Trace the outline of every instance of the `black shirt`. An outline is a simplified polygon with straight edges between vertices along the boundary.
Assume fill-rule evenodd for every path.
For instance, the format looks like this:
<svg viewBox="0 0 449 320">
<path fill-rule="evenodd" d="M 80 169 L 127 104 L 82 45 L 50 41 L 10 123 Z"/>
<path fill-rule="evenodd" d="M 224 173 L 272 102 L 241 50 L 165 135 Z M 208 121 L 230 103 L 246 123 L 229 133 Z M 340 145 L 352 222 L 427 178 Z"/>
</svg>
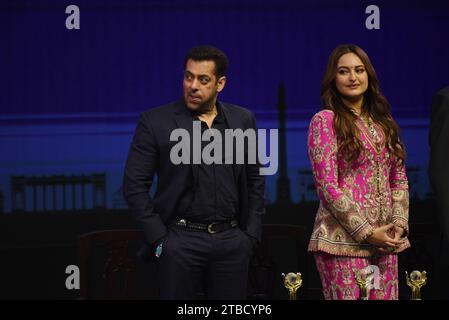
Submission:
<svg viewBox="0 0 449 320">
<path fill-rule="evenodd" d="M 229 129 L 221 107 L 217 103 L 217 114 L 211 126 L 213 128 L 220 131 L 222 139 L 220 147 L 222 151 L 222 159 L 221 164 L 205 164 L 202 158 L 201 164 L 196 164 L 198 167 L 198 177 L 196 183 L 193 187 L 193 199 L 184 217 L 188 221 L 207 223 L 215 221 L 220 221 L 229 220 L 236 216 L 238 212 L 238 191 L 237 182 L 234 176 L 233 165 L 224 163 L 225 155 L 225 143 L 224 139 L 225 135 L 225 129 Z M 206 122 L 201 121 L 201 128 L 202 134 L 209 129 Z M 213 136 L 209 141 L 202 141 L 201 145 L 203 150 L 205 146 L 214 140 Z M 193 116 L 193 120 L 199 121 L 198 116 Z M 210 155 L 215 155 L 212 151 Z"/>
</svg>

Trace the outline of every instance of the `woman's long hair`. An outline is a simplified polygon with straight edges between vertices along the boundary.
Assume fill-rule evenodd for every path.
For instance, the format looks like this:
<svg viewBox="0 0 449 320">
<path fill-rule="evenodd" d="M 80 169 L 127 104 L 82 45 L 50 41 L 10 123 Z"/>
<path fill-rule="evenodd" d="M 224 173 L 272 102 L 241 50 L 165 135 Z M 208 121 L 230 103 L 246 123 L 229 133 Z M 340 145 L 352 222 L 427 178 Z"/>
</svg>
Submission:
<svg viewBox="0 0 449 320">
<path fill-rule="evenodd" d="M 357 160 L 362 152 L 363 148 L 355 123 L 357 116 L 344 103 L 336 87 L 335 82 L 338 61 L 342 55 L 349 53 L 353 53 L 358 56 L 364 65 L 367 73 L 369 82 L 368 87 L 364 94 L 362 113 L 369 115 L 375 123 L 381 126 L 386 138 L 385 142 L 389 152 L 397 158 L 402 165 L 405 160 L 405 149 L 403 144 L 399 138 L 399 128 L 391 114 L 389 103 L 380 91 L 378 79 L 375 71 L 367 54 L 358 46 L 351 44 L 340 45 L 334 49 L 329 58 L 326 70 L 321 85 L 321 97 L 324 109 L 332 110 L 334 114 L 333 126 L 338 139 L 338 154 L 351 163 Z"/>
</svg>

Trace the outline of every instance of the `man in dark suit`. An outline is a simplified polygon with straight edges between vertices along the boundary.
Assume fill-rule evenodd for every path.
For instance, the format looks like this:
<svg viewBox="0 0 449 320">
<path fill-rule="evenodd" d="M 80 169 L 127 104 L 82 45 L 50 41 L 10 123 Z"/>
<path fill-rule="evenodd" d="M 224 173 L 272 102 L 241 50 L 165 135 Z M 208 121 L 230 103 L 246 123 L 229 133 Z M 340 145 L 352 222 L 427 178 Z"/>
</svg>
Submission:
<svg viewBox="0 0 449 320">
<path fill-rule="evenodd" d="M 430 149 L 429 176 L 431 184 L 435 194 L 437 215 L 441 233 L 441 239 L 435 278 L 436 278 L 439 287 L 439 294 L 440 298 L 449 299 L 449 87 L 438 92 L 433 98 L 429 139 Z"/>
<path fill-rule="evenodd" d="M 209 134 L 209 140 L 218 139 L 217 134 L 224 138 L 226 129 L 256 130 L 255 117 L 246 109 L 217 100 L 218 93 L 222 91 L 226 83 L 227 57 L 219 49 L 209 46 L 201 46 L 191 49 L 186 58 L 183 83 L 183 99 L 142 113 L 135 132 L 127 160 L 123 185 L 124 195 L 143 231 L 146 243 L 144 248 L 159 261 L 160 299 L 195 299 L 198 293 L 203 293 L 207 299 L 245 299 L 250 255 L 261 236 L 261 215 L 265 212 L 264 189 L 264 178 L 260 173 L 259 161 L 241 163 L 234 161 L 239 154 L 246 155 L 255 144 L 244 144 L 243 150 L 232 149 L 213 163 L 198 159 L 195 145 L 200 148 L 200 155 L 205 155 L 207 144 L 200 136 Z M 155 175 L 157 175 L 157 189 L 153 200 L 148 194 Z M 215 153 L 224 149 L 224 142 L 210 154 L 217 160 Z M 177 139 L 185 133 L 192 139 L 181 142 Z M 181 145 L 185 154 L 178 155 Z"/>
</svg>

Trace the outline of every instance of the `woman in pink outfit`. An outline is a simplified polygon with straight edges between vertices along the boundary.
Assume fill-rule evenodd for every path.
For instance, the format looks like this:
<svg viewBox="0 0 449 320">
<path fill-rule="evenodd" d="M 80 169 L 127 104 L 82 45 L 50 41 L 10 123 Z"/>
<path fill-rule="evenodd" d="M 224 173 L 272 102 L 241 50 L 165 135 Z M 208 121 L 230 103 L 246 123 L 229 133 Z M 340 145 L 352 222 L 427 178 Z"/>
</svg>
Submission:
<svg viewBox="0 0 449 320">
<path fill-rule="evenodd" d="M 399 139 L 399 128 L 392 117 L 389 104 L 380 91 L 377 76 L 368 56 L 362 49 L 354 45 L 340 45 L 331 53 L 321 87 L 321 96 L 324 106 L 323 110 L 314 115 L 311 121 L 308 134 L 308 150 L 320 203 L 308 249 L 313 252 L 322 283 L 325 299 L 359 299 L 359 290 L 354 276 L 357 270 L 366 275 L 369 270 L 374 271 L 374 282 L 369 291 L 369 299 L 398 299 L 398 269 L 397 254 L 410 246 L 408 239 L 408 207 L 409 203 L 408 184 L 405 169 L 405 147 Z"/>
</svg>

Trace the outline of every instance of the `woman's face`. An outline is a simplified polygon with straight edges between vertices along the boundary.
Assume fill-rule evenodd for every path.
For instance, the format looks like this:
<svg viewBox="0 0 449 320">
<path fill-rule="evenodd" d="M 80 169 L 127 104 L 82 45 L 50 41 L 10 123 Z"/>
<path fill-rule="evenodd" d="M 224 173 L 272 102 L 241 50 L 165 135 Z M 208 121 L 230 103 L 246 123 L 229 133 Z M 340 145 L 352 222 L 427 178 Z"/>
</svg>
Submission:
<svg viewBox="0 0 449 320">
<path fill-rule="evenodd" d="M 342 96 L 347 99 L 352 101 L 362 99 L 364 94 L 368 87 L 368 75 L 364 65 L 360 59 L 356 54 L 352 53 L 346 53 L 339 58 L 337 65 L 337 70 L 335 80 L 335 84 L 337 89 Z"/>
</svg>

